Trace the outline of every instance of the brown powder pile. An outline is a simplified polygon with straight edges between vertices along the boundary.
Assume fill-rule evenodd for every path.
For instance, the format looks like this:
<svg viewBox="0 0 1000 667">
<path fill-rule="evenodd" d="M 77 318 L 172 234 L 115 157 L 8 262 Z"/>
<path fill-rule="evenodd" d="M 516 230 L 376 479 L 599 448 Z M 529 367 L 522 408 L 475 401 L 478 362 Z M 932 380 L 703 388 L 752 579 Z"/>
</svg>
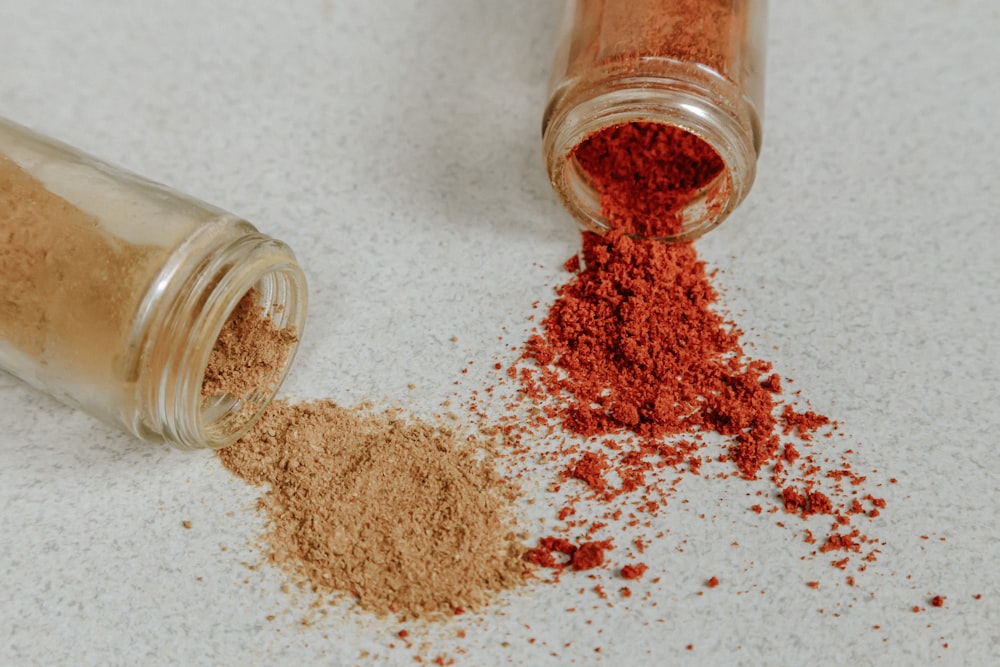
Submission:
<svg viewBox="0 0 1000 667">
<path fill-rule="evenodd" d="M 118 360 L 114 356 L 123 348 L 134 314 L 157 267 L 155 248 L 132 245 L 104 231 L 100 221 L 56 195 L 10 159 L 0 153 L 0 286 L 0 339 L 41 364 L 91 376 L 111 376 Z"/>
<path fill-rule="evenodd" d="M 297 339 L 296 333 L 292 330 L 279 328 L 260 303 L 258 292 L 252 288 L 242 298 L 227 319 L 211 352 L 202 387 L 202 396 L 232 395 L 239 398 L 259 389 L 266 389 L 276 382 Z"/>
<path fill-rule="evenodd" d="M 244 439 L 218 453 L 225 467 L 247 482 L 268 487 L 258 503 L 270 522 L 262 541 L 268 558 L 315 592 L 352 595 L 363 608 L 380 614 L 395 613 L 404 618 L 449 616 L 482 605 L 496 592 L 520 585 L 525 575 L 524 549 L 514 531 L 511 505 L 516 493 L 494 470 L 487 451 L 472 442 L 464 443 L 447 428 L 405 418 L 393 411 L 346 410 L 327 400 L 300 404 L 276 401 Z"/>
</svg>

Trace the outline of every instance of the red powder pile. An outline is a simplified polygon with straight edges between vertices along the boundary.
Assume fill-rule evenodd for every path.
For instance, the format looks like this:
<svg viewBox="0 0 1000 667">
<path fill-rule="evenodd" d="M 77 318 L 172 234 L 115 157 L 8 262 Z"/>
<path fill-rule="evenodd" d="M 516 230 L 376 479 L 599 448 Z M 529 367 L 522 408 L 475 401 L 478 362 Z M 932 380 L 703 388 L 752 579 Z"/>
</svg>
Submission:
<svg viewBox="0 0 1000 667">
<path fill-rule="evenodd" d="M 658 451 L 664 436 L 707 430 L 734 437 L 732 456 L 744 476 L 752 478 L 777 453 L 778 444 L 770 363 L 746 360 L 739 345 L 739 334 L 709 307 L 717 297 L 691 244 L 666 244 L 634 240 L 616 231 L 603 236 L 585 232 L 583 259 L 587 268 L 561 290 L 544 323 L 544 334 L 531 337 L 525 355 L 548 367 L 538 374 L 539 385 L 525 376 L 530 393 L 537 398 L 561 394 L 567 397 L 558 414 L 565 428 L 584 437 L 627 431 L 641 436 Z M 574 475 L 599 491 L 603 488 L 601 454 L 590 454 L 575 466 Z"/>
<path fill-rule="evenodd" d="M 508 374 L 520 387 L 504 432 L 524 456 L 539 456 L 559 470 L 549 489 L 563 494 L 558 502 L 560 527 L 528 553 L 529 560 L 558 573 L 568 567 L 577 570 L 619 564 L 622 578 L 640 577 L 642 572 L 624 561 L 636 561 L 651 538 L 648 531 L 684 475 L 698 474 L 707 463 L 722 469 L 721 477 L 756 481 L 758 501 L 747 508 L 759 514 L 784 512 L 806 521 L 802 534 L 813 556 L 828 556 L 834 566 L 844 570 L 856 555 L 860 572 L 878 554 L 878 543 L 862 533 L 862 522 L 877 517 L 886 502 L 863 489 L 867 478 L 854 472 L 846 456 L 823 451 L 813 434 L 832 436 L 838 425 L 829 418 L 782 401 L 782 382 L 769 362 L 748 357 L 740 344 L 741 331 L 714 310 L 717 294 L 692 244 L 668 244 L 630 237 L 671 219 L 687 194 L 716 176 L 721 166 L 701 141 L 667 126 L 630 124 L 595 136 L 576 153 L 602 196 L 603 212 L 617 227 L 603 236 L 584 231 L 582 255 L 565 263 L 573 278 L 557 289 L 558 298 Z M 541 453 L 533 443 L 556 434 L 556 448 Z M 724 452 L 707 458 L 703 450 L 722 439 Z"/>
<path fill-rule="evenodd" d="M 680 232 L 682 227 L 682 212 L 685 206 L 705 193 L 706 188 L 717 179 L 724 169 L 724 163 L 716 152 L 702 139 L 680 128 L 660 123 L 634 122 L 608 128 L 593 134 L 574 149 L 573 156 L 590 178 L 591 184 L 600 195 L 601 211 L 612 228 L 637 236 L 654 238 L 671 236 Z"/>
</svg>

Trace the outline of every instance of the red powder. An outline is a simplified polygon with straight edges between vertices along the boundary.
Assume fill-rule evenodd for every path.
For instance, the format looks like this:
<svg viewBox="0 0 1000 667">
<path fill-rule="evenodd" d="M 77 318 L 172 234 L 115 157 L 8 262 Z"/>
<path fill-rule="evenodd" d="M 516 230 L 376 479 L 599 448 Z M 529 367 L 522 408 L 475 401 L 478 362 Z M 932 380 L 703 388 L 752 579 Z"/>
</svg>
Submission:
<svg viewBox="0 0 1000 667">
<path fill-rule="evenodd" d="M 576 551 L 577 547 L 567 540 L 554 537 L 544 537 L 539 540 L 538 547 L 528 551 L 525 557 L 528 561 L 541 567 L 547 567 L 561 570 L 571 561 Z M 568 556 L 570 560 L 557 560 L 556 553 Z"/>
<path fill-rule="evenodd" d="M 525 354 L 544 365 L 552 362 L 563 374 L 541 374 L 544 392 L 534 391 L 536 396 L 565 394 L 567 400 L 557 413 L 566 429 L 583 436 L 628 432 L 655 439 L 697 430 L 711 430 L 734 438 L 731 457 L 745 477 L 754 478 L 762 466 L 772 460 L 779 446 L 772 393 L 761 384 L 771 365 L 746 359 L 739 344 L 739 332 L 710 308 L 717 297 L 691 244 L 666 245 L 648 241 L 637 241 L 616 231 L 605 235 L 583 233 L 585 270 L 563 288 L 543 324 L 545 333 L 529 339 Z"/>
<path fill-rule="evenodd" d="M 625 579 L 640 579 L 649 567 L 643 563 L 638 563 L 634 565 L 631 564 L 623 566 L 621 570 L 621 576 Z"/>
<path fill-rule="evenodd" d="M 600 566 L 604 563 L 605 557 L 604 551 L 612 548 L 611 542 L 606 540 L 599 542 L 585 542 L 579 545 L 572 557 L 571 562 L 574 570 L 589 570 Z"/>
<path fill-rule="evenodd" d="M 652 539 L 664 539 L 664 533 L 652 533 L 653 520 L 665 512 L 683 476 L 759 480 L 751 509 L 759 514 L 784 510 L 811 524 L 802 533 L 811 557 L 836 551 L 832 566 L 845 570 L 853 557 L 871 563 L 879 553 L 878 542 L 864 535 L 858 525 L 878 516 L 886 501 L 864 492 L 865 476 L 853 471 L 845 453 L 823 451 L 811 437 L 820 427 L 838 428 L 829 418 L 782 401 L 782 379 L 768 362 L 747 356 L 741 344 L 741 330 L 716 311 L 717 293 L 692 243 L 668 244 L 632 236 L 677 229 L 680 208 L 724 168 L 712 150 L 697 138 L 665 125 L 636 123 L 599 132 L 580 145 L 575 156 L 601 195 L 602 213 L 615 223 L 606 235 L 582 232 L 582 250 L 563 265 L 573 276 L 557 290 L 557 299 L 521 350 L 522 356 L 504 375 L 517 387 L 509 392 L 501 435 L 532 475 L 542 466 L 554 473 L 548 490 L 561 496 L 555 511 L 561 524 L 526 555 L 530 563 L 556 571 L 591 569 L 613 559 L 634 560 Z M 625 532 L 623 553 L 615 553 L 604 539 Z M 701 450 L 721 443 L 725 453 L 704 454 Z M 639 571 L 623 565 L 622 577 Z"/>
<path fill-rule="evenodd" d="M 947 598 L 946 596 L 936 595 L 931 600 L 932 606 L 937 607 L 943 607 Z"/>
<path fill-rule="evenodd" d="M 707 580 L 705 585 L 710 588 L 714 588 L 718 586 L 720 582 L 716 576 L 712 576 L 711 578 Z"/>
<path fill-rule="evenodd" d="M 853 522 L 877 516 L 885 500 L 849 489 L 864 483 L 866 478 L 852 471 L 845 458 L 839 461 L 799 449 L 813 446 L 809 436 L 820 426 L 837 427 L 828 417 L 809 411 L 800 412 L 779 402 L 781 381 L 768 362 L 747 357 L 740 343 L 741 332 L 713 309 L 718 297 L 691 243 L 667 245 L 613 231 L 603 236 L 584 231 L 582 253 L 566 264 L 575 277 L 557 290 L 558 297 L 540 327 L 523 346 L 521 363 L 507 372 L 521 386 L 521 398 L 537 406 L 528 420 L 510 424 L 504 433 L 513 439 L 533 432 L 551 434 L 556 426 L 575 438 L 547 455 L 565 462 L 559 485 L 581 483 L 596 505 L 579 506 L 584 495 L 573 496 L 557 511 L 567 533 L 574 533 L 577 540 L 593 540 L 606 526 L 623 518 L 623 502 L 632 506 L 624 523 L 639 530 L 666 505 L 677 481 L 666 481 L 664 469 L 697 474 L 707 460 L 698 454 L 705 432 L 725 436 L 729 452 L 717 460 L 734 466 L 740 477 L 753 480 L 765 473 L 783 509 L 806 520 L 817 514 L 836 519 L 817 554 L 840 550 L 850 556 L 871 543 L 864 560 L 874 560 L 877 549 Z M 561 570 L 578 556 L 561 550 L 570 560 L 558 559 L 544 542 L 528 556 L 533 563 Z M 844 570 L 849 559 L 839 558 L 832 565 Z M 811 544 L 817 540 L 807 529 L 804 539 Z M 764 511 L 758 502 L 753 511 Z"/>
<path fill-rule="evenodd" d="M 586 174 L 600 197 L 601 211 L 612 229 L 638 236 L 655 238 L 676 235 L 681 229 L 683 208 L 705 193 L 705 188 L 718 178 L 725 168 L 722 160 L 711 146 L 695 135 L 675 126 L 650 122 L 634 122 L 607 128 L 590 136 L 575 148 L 572 155 Z"/>
<path fill-rule="evenodd" d="M 603 492 L 606 486 L 605 481 L 602 476 L 609 466 L 606 456 L 600 453 L 587 452 L 577 461 L 570 471 L 571 476 L 584 482 L 596 492 Z"/>
<path fill-rule="evenodd" d="M 783 431 L 785 435 L 791 434 L 796 429 L 800 438 L 805 441 L 809 441 L 813 432 L 819 428 L 830 424 L 830 419 L 826 416 L 817 414 L 812 411 L 808 411 L 801 413 L 796 412 L 791 406 L 786 405 L 782 412 L 781 418 L 784 426 Z"/>
</svg>

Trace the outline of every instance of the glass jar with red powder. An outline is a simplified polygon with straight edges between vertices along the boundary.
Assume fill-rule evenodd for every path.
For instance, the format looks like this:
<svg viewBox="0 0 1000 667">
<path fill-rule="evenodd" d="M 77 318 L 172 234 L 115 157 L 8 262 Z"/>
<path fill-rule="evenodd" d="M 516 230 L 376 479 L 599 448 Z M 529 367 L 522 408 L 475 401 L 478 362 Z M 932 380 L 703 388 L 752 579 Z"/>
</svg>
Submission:
<svg viewBox="0 0 1000 667">
<path fill-rule="evenodd" d="M 767 0 L 567 0 L 550 85 L 550 95 L 543 119 L 544 154 L 550 181 L 564 204 L 583 227 L 600 232 L 615 228 L 638 237 L 676 241 L 694 239 L 718 225 L 745 199 L 754 181 L 761 142 Z"/>
</svg>

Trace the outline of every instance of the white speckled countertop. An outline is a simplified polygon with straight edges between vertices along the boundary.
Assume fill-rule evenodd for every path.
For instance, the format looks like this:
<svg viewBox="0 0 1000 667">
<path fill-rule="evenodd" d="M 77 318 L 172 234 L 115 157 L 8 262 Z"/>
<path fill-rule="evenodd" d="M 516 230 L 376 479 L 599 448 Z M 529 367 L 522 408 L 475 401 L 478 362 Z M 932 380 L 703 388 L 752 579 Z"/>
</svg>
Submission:
<svg viewBox="0 0 1000 667">
<path fill-rule="evenodd" d="M 653 545 L 645 558 L 661 578 L 649 601 L 607 607 L 576 593 L 580 582 L 535 587 L 443 628 L 414 629 L 410 650 L 393 636 L 400 626 L 337 607 L 309 628 L 300 626 L 306 603 L 280 592 L 283 575 L 267 567 L 248 571 L 261 521 L 253 510 L 254 491 L 228 474 L 210 453 L 185 453 L 136 441 L 0 374 L 0 665 L 401 664 L 447 655 L 459 664 L 988 665 L 1000 654 L 1000 534 L 997 445 L 1000 434 L 1000 70 L 1000 4 L 992 0 L 801 0 L 771 3 L 765 148 L 756 185 L 744 207 L 697 246 L 719 272 L 723 306 L 816 409 L 840 421 L 864 470 L 875 469 L 889 506 L 873 530 L 886 542 L 881 557 L 852 590 L 823 559 L 803 561 L 798 537 L 745 509 L 747 487 L 692 481 L 682 491 L 690 509 L 665 514 L 673 539 Z M 523 341 L 534 300 L 548 303 L 580 238 L 550 191 L 540 160 L 539 128 L 559 3 L 549 0 L 240 1 L 145 3 L 5 0 L 0 21 L 0 114 L 247 217 L 294 248 L 311 278 L 311 320 L 286 396 L 386 401 L 429 416 L 448 398 L 489 380 L 490 364 L 480 364 L 454 386 L 469 360 L 511 359 L 507 343 Z M 708 574 L 724 583 L 699 597 Z M 948 596 L 944 609 L 929 606 L 935 593 Z"/>
</svg>

